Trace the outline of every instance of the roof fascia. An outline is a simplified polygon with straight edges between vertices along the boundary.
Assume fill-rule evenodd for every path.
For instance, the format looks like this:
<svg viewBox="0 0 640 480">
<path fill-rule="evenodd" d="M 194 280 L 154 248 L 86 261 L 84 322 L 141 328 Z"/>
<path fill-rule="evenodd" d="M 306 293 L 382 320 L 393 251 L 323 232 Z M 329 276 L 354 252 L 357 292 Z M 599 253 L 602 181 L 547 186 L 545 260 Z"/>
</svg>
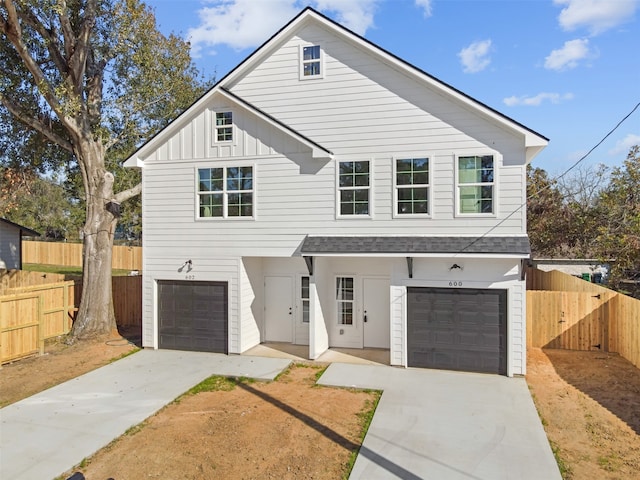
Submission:
<svg viewBox="0 0 640 480">
<path fill-rule="evenodd" d="M 40 236 L 42 235 L 38 232 L 27 227 L 25 227 L 9 220 L 4 218 L 0 218 L 0 222 L 1 221 L 20 230 L 20 231 L 24 233 L 28 236 Z"/>
</svg>

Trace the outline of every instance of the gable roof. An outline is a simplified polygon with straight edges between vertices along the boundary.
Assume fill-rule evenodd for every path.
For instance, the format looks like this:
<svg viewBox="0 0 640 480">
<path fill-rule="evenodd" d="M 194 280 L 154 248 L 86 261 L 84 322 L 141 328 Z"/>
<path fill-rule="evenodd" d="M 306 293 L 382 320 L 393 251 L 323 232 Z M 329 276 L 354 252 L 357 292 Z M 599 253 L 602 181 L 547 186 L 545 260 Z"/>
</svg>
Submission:
<svg viewBox="0 0 640 480">
<path fill-rule="evenodd" d="M 25 227 L 9 220 L 2 217 L 0 217 L 0 222 L 2 222 L 18 229 L 23 233 L 28 236 L 40 236 L 42 235 L 38 232 L 27 227 Z"/>
<path fill-rule="evenodd" d="M 537 132 L 496 110 L 393 54 L 310 7 L 306 8 L 290 21 L 223 78 L 218 82 L 227 86 L 231 84 L 276 49 L 299 29 L 311 22 L 318 22 L 337 36 L 359 47 L 368 53 L 395 67 L 416 80 L 473 109 L 483 116 L 492 120 L 510 130 L 518 132 L 524 136 L 528 162 L 548 144 L 549 139 Z"/>
<path fill-rule="evenodd" d="M 197 110 L 207 103 L 216 95 L 223 97 L 228 102 L 255 115 L 285 134 L 311 149 L 313 158 L 320 159 L 333 159 L 333 152 L 298 132 L 294 129 L 236 95 L 218 83 L 208 92 L 166 127 L 149 140 L 124 162 L 124 167 L 143 167 L 145 162 L 141 159 L 149 154 L 168 138 L 176 133 L 188 120 L 188 116 L 192 111 Z"/>
<path fill-rule="evenodd" d="M 491 121 L 523 136 L 525 141 L 526 161 L 530 162 L 548 143 L 549 139 L 529 128 L 420 69 L 327 17 L 311 7 L 307 7 L 296 16 L 220 80 L 166 127 L 149 140 L 124 162 L 126 167 L 144 166 L 141 158 L 150 153 L 185 124 L 188 120 L 190 113 L 201 108 L 209 102 L 213 96 L 223 93 L 236 104 L 249 109 L 273 125 L 298 139 L 313 149 L 314 157 L 322 151 L 330 152 L 272 117 L 234 95 L 228 90 L 231 85 L 280 46 L 299 29 L 312 22 L 319 23 L 342 39 L 355 45 L 418 81 L 469 108 Z"/>
</svg>

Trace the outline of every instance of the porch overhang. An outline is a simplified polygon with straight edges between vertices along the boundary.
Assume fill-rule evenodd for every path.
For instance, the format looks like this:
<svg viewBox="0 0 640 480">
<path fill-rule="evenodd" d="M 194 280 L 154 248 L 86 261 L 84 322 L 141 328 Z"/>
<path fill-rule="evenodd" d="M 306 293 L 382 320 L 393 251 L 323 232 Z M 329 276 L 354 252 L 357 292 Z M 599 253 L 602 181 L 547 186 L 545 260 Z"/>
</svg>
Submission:
<svg viewBox="0 0 640 480">
<path fill-rule="evenodd" d="M 528 236 L 507 236 L 451 237 L 429 236 L 325 236 L 307 235 L 300 246 L 299 252 L 303 257 L 324 256 L 357 256 L 380 257 L 424 257 L 499 258 L 529 258 L 531 251 Z"/>
</svg>

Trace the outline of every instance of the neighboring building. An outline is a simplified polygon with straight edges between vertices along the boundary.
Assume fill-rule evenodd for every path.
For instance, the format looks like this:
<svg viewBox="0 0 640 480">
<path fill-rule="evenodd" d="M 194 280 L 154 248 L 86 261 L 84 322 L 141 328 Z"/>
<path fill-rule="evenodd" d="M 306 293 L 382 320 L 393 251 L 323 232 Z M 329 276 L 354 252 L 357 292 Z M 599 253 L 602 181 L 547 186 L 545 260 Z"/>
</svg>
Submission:
<svg viewBox="0 0 640 480">
<path fill-rule="evenodd" d="M 401 60 L 308 7 L 126 161 L 126 165 L 143 169 L 143 346 L 241 353 L 264 341 L 309 345 L 309 359 L 316 359 L 330 347 L 390 349 L 390 364 L 524 375 L 526 364 L 524 260 L 531 254 L 526 228 L 526 165 L 548 143 L 548 139 Z"/>
<path fill-rule="evenodd" d="M 594 283 L 606 283 L 609 273 L 609 265 L 596 259 L 554 259 L 536 258 L 531 261 L 533 267 L 543 271 L 548 271 L 557 270 L 561 272 L 575 276 Z"/>
<path fill-rule="evenodd" d="M 21 244 L 23 235 L 30 236 L 41 236 L 38 232 L 17 224 L 6 219 L 0 217 L 0 269 L 12 270 L 13 269 L 22 269 L 22 257 Z"/>
</svg>

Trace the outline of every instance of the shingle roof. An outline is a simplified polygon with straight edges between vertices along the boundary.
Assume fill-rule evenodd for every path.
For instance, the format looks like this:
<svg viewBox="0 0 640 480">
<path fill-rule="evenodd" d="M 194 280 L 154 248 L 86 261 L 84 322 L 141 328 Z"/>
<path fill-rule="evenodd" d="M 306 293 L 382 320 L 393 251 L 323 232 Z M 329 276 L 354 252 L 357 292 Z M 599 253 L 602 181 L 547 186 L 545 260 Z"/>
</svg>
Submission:
<svg viewBox="0 0 640 480">
<path fill-rule="evenodd" d="M 300 254 L 305 255 L 330 254 L 404 254 L 409 255 L 416 254 L 524 254 L 528 255 L 531 251 L 528 237 L 444 237 L 410 236 L 379 237 L 369 236 L 365 237 L 357 236 L 307 236 L 301 245 Z"/>
<path fill-rule="evenodd" d="M 40 236 L 42 235 L 38 232 L 27 227 L 20 225 L 5 218 L 1 217 L 0 216 L 0 221 L 4 223 L 12 226 L 22 231 L 25 235 L 30 236 Z"/>
</svg>

